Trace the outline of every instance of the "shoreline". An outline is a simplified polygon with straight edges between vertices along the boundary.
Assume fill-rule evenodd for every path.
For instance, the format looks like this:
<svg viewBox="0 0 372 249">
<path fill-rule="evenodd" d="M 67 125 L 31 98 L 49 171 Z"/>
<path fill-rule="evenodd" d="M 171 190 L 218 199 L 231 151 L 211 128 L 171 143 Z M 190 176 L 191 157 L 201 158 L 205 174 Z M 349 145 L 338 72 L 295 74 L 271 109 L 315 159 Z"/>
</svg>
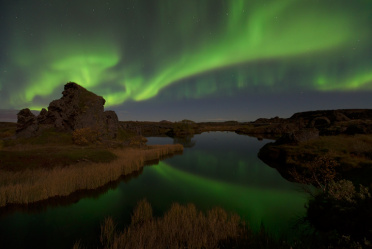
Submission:
<svg viewBox="0 0 372 249">
<path fill-rule="evenodd" d="M 334 170 L 338 179 L 345 179 L 350 180 L 356 184 L 361 184 L 367 186 L 371 186 L 370 175 L 372 171 L 372 161 L 371 152 L 372 138 L 371 134 L 362 134 L 350 135 L 341 134 L 333 136 L 321 136 L 296 143 L 280 143 L 280 140 L 266 144 L 259 151 L 258 156 L 264 163 L 271 167 L 276 169 L 284 178 L 290 181 L 297 181 L 292 174 L 294 170 L 305 178 L 311 176 L 311 165 L 319 158 L 323 157 L 335 162 Z"/>
<path fill-rule="evenodd" d="M 81 162 L 65 167 L 57 167 L 50 169 L 44 169 L 26 170 L 18 172 L 13 172 L 0 170 L 0 207 L 5 207 L 9 205 L 25 205 L 55 197 L 61 197 L 68 196 L 79 190 L 92 190 L 103 186 L 108 183 L 116 180 L 123 176 L 128 175 L 141 169 L 149 162 L 160 160 L 173 155 L 182 153 L 184 147 L 179 144 L 173 145 L 157 145 L 147 146 L 143 148 L 132 148 L 116 149 L 110 150 L 118 157 L 111 162 L 103 163 L 95 163 Z"/>
</svg>

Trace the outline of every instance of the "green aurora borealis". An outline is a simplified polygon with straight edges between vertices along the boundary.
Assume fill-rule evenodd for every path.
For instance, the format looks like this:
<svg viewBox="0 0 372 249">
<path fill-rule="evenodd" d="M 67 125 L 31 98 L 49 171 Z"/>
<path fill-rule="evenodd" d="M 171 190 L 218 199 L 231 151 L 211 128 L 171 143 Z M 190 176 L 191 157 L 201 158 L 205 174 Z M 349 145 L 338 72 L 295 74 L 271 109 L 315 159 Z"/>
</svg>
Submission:
<svg viewBox="0 0 372 249">
<path fill-rule="evenodd" d="M 150 109 L 153 104 L 159 102 L 170 104 L 185 100 L 216 98 L 221 100 L 239 95 L 241 99 L 258 93 L 264 96 L 306 93 L 314 94 L 331 93 L 355 93 L 372 92 L 372 1 L 365 0 L 349 1 L 272 0 L 266 1 L 230 0 L 179 0 L 165 0 L 153 1 L 137 0 L 114 1 L 82 0 L 76 1 L 10 0 L 1 2 L 0 81 L 0 109 L 17 109 L 25 107 L 36 109 L 47 106 L 50 101 L 59 97 L 64 83 L 74 81 L 104 97 L 106 101 L 106 106 L 126 110 L 137 103 L 147 103 Z M 362 102 L 365 106 L 350 106 L 350 108 L 372 108 L 371 102 Z M 259 109 L 260 103 L 250 103 Z"/>
</svg>

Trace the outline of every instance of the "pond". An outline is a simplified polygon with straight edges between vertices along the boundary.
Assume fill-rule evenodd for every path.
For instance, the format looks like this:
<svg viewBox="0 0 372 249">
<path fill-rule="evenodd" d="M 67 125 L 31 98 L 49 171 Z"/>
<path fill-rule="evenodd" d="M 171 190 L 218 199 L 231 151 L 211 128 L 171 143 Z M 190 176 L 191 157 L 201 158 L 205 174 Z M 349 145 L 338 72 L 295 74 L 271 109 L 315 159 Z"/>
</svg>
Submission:
<svg viewBox="0 0 372 249">
<path fill-rule="evenodd" d="M 192 138 L 174 141 L 170 138 L 148 138 L 148 144 L 160 144 L 178 142 L 184 143 L 185 148 L 184 153 L 162 161 L 157 165 L 147 166 L 138 174 L 114 183 L 94 192 L 81 193 L 72 197 L 45 203 L 42 205 L 25 207 L 14 210 L 0 210 L 0 248 L 71 248 L 75 241 L 79 240 L 90 248 L 96 248 L 99 239 L 100 225 L 105 217 L 112 216 L 116 222 L 119 229 L 129 223 L 132 210 L 138 201 L 145 198 L 150 202 L 154 210 L 154 214 L 159 216 L 175 202 L 183 204 L 194 203 L 198 209 L 204 210 L 218 206 L 237 213 L 247 221 L 253 229 L 259 229 L 262 223 L 265 228 L 274 234 L 287 233 L 297 220 L 305 214 L 304 206 L 308 198 L 306 194 L 300 191 L 300 185 L 286 181 L 275 169 L 271 168 L 258 159 L 257 154 L 259 149 L 270 140 L 262 140 L 229 132 L 213 132 L 197 135 Z"/>
</svg>

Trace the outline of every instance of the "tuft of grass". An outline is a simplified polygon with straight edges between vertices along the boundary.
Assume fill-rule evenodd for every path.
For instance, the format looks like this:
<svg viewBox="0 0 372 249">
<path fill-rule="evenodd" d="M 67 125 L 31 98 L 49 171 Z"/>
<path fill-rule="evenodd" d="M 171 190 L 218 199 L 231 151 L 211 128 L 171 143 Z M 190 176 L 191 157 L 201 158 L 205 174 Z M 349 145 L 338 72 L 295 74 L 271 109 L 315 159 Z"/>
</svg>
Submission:
<svg viewBox="0 0 372 249">
<path fill-rule="evenodd" d="M 101 225 L 101 231 L 100 240 L 101 244 L 105 246 L 105 248 L 110 247 L 112 247 L 115 237 L 115 232 L 116 226 L 112 218 L 111 217 L 107 217 Z"/>
<path fill-rule="evenodd" d="M 153 218 L 153 211 L 151 205 L 145 199 L 140 201 L 139 201 L 136 208 L 135 209 L 131 218 L 131 224 L 134 225 L 139 224 L 143 224 L 152 220 Z"/>
</svg>

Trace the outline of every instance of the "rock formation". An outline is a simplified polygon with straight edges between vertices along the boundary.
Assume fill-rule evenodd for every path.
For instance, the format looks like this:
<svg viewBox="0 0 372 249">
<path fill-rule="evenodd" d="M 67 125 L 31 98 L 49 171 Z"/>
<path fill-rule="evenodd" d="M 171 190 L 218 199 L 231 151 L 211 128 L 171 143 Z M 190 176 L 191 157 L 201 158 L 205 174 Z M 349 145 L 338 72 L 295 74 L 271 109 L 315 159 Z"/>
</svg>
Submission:
<svg viewBox="0 0 372 249">
<path fill-rule="evenodd" d="M 37 119 L 35 115 L 27 108 L 26 109 L 22 109 L 17 115 L 18 119 L 17 124 L 17 134 L 28 137 L 37 132 L 38 128 Z"/>
<path fill-rule="evenodd" d="M 310 140 L 319 138 L 319 130 L 315 129 L 303 129 L 301 130 L 295 131 L 287 133 L 286 133 L 282 136 L 276 140 L 275 144 L 277 145 L 284 144 L 297 144 L 308 141 Z"/>
<path fill-rule="evenodd" d="M 27 108 L 20 111 L 17 115 L 18 119 L 17 124 L 17 137 L 29 137 L 38 135 L 43 130 L 49 128 L 54 128 L 61 131 L 65 131 L 69 132 L 84 128 L 90 128 L 93 130 L 98 131 L 101 137 L 107 139 L 111 139 L 116 137 L 118 132 L 119 124 L 118 118 L 115 112 L 111 111 L 104 111 L 105 99 L 89 91 L 77 84 L 72 82 L 65 84 L 62 98 L 53 101 L 49 104 L 48 111 L 44 108 L 37 117 Z"/>
</svg>

